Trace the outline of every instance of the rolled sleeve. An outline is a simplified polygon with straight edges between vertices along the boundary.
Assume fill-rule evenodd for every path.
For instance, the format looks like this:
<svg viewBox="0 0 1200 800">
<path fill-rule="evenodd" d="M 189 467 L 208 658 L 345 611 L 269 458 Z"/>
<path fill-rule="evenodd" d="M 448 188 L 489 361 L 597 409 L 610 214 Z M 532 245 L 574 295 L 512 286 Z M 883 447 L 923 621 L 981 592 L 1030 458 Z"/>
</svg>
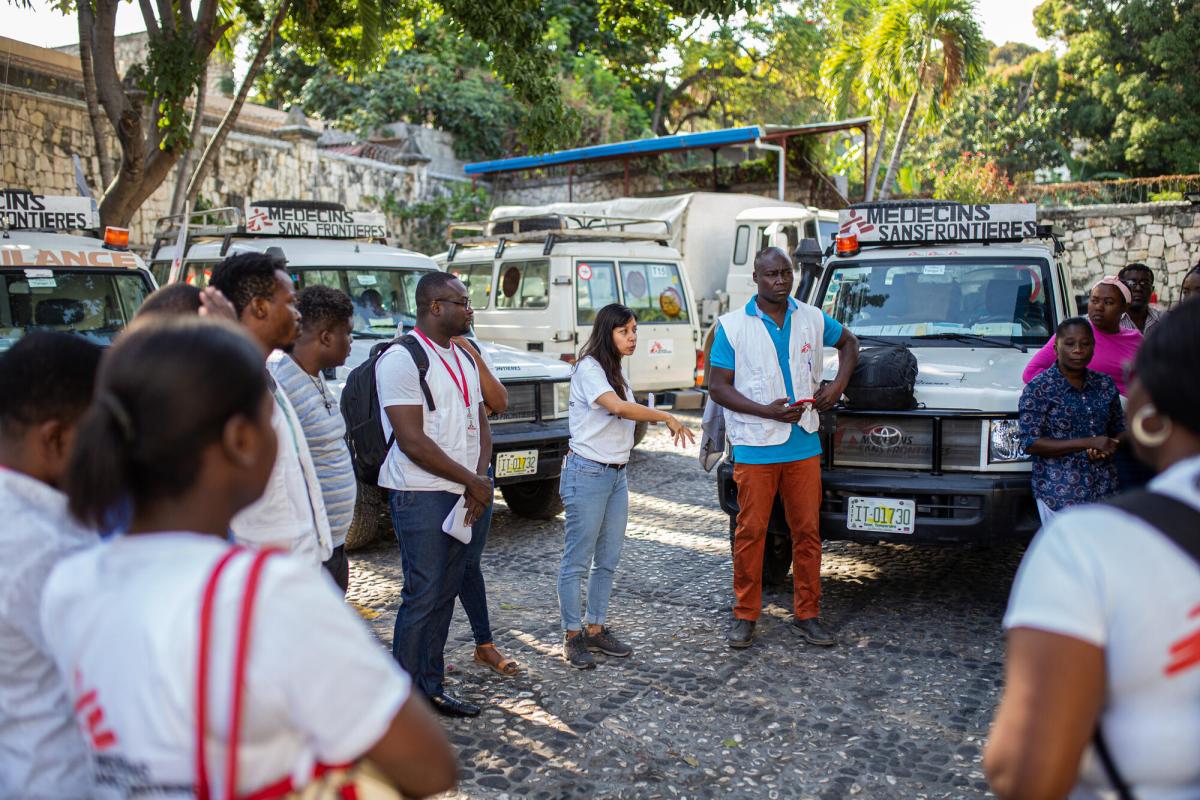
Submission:
<svg viewBox="0 0 1200 800">
<path fill-rule="evenodd" d="M 835 347 L 841 338 L 844 326 L 822 310 L 824 325 L 823 345 L 826 347 Z"/>
</svg>

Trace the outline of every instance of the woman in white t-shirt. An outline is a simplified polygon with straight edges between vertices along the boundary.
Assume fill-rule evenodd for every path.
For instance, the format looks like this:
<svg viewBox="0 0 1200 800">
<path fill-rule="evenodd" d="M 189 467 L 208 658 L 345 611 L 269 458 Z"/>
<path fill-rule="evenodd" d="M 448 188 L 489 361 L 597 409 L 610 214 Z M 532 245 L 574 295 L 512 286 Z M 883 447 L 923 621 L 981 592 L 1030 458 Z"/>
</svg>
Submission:
<svg viewBox="0 0 1200 800">
<path fill-rule="evenodd" d="M 1159 474 L 1149 484 L 1150 497 L 1120 496 L 1112 505 L 1080 506 L 1055 515 L 1034 541 L 1017 574 L 1004 624 L 1009 633 L 1005 688 L 985 754 L 985 766 L 993 789 L 1000 798 L 1108 798 L 1151 800 L 1200 799 L 1200 562 L 1184 548 L 1200 553 L 1200 311 L 1199 303 L 1169 313 L 1147 336 L 1138 353 L 1128 395 L 1129 430 L 1137 455 Z M 1153 526 L 1142 516 L 1159 516 Z"/>
<path fill-rule="evenodd" d="M 272 405 L 259 348 L 234 325 L 195 318 L 154 318 L 132 326 L 104 356 L 92 408 L 81 423 L 66 483 L 71 513 L 93 525 L 126 496 L 132 501 L 132 521 L 126 534 L 66 558 L 52 571 L 43 596 L 40 616 L 52 654 L 73 695 L 73 705 L 96 763 L 98 798 L 272 796 L 306 784 L 321 765 L 342 765 L 366 757 L 403 793 L 423 796 L 451 788 L 455 779 L 454 755 L 423 700 L 410 693 L 410 682 L 341 599 L 331 580 L 291 554 L 271 554 L 262 566 L 247 629 L 244 679 L 233 679 L 241 606 L 254 554 L 232 548 L 225 539 L 233 515 L 259 498 L 271 474 L 277 443 L 271 424 Z M 212 610 L 206 668 L 201 669 L 201 610 L 208 596 Z M 241 686 L 240 724 L 233 726 L 235 686 Z M 207 701 L 199 714 L 197 697 L 202 676 L 207 680 Z M 199 775 L 197 741 L 204 742 L 206 770 Z M 214 583 L 210 578 L 221 561 L 229 564 Z"/>
<path fill-rule="evenodd" d="M 597 311 L 590 338 L 582 348 L 571 379 L 569 405 L 570 449 L 560 477 L 560 493 L 566 511 L 565 545 L 558 578 L 558 591 L 564 638 L 564 657 L 573 668 L 594 669 L 593 651 L 620 658 L 631 654 L 631 648 L 614 637 L 605 625 L 606 612 L 627 523 L 628 493 L 625 468 L 634 444 L 635 422 L 666 422 L 677 446 L 692 444 L 694 434 L 671 414 L 636 403 L 632 390 L 622 370 L 621 359 L 633 355 L 637 344 L 637 318 L 629 308 L 613 303 Z M 581 588 L 584 576 L 588 576 L 587 615 L 582 619 Z"/>
</svg>

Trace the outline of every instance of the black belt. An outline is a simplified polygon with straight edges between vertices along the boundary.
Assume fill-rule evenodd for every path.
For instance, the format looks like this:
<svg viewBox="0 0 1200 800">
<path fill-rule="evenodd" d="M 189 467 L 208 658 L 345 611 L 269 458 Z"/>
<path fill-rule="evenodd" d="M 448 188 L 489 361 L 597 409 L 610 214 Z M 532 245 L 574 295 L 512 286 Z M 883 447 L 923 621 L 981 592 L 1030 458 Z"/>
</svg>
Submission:
<svg viewBox="0 0 1200 800">
<path fill-rule="evenodd" d="M 607 469 L 622 470 L 627 466 L 625 463 L 619 464 L 608 464 L 584 457 L 572 450 L 568 450 L 570 454 L 582 459 L 586 460 L 592 463 L 597 464 Z"/>
</svg>

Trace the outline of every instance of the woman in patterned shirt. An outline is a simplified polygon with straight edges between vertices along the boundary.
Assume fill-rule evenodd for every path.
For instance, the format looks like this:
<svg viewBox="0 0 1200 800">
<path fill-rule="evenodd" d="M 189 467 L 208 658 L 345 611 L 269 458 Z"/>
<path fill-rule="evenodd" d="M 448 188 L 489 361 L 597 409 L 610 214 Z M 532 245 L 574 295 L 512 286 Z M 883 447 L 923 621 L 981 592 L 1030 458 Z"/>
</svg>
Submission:
<svg viewBox="0 0 1200 800">
<path fill-rule="evenodd" d="M 1110 376 L 1088 369 L 1095 347 L 1094 333 L 1086 318 L 1075 317 L 1063 321 L 1056 330 L 1055 363 L 1028 383 L 1021 396 L 1019 426 L 1025 450 L 1033 459 L 1033 491 L 1043 523 L 1054 513 L 1070 506 L 1096 501 L 1118 490 L 1117 472 L 1112 459 L 1125 428 L 1117 386 Z"/>
</svg>

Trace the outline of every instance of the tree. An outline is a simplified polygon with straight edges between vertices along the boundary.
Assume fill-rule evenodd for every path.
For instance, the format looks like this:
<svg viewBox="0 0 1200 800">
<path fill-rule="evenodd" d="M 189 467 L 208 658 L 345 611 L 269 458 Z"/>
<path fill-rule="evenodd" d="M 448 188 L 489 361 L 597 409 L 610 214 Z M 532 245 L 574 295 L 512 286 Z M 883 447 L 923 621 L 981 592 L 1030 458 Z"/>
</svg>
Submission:
<svg viewBox="0 0 1200 800">
<path fill-rule="evenodd" d="M 920 102 L 925 99 L 927 118 L 936 118 L 959 87 L 974 80 L 983 72 L 987 58 L 986 44 L 974 15 L 974 0 L 887 0 L 878 13 L 873 27 L 864 40 L 866 71 L 881 85 L 889 88 L 889 93 L 907 93 L 908 98 L 880 193 L 881 199 L 889 196 Z"/>
<path fill-rule="evenodd" d="M 1196 42 L 1200 40 L 1200 5 L 1192 0 L 1125 0 L 1121 3 L 1093 0 L 1047 0 L 1035 9 L 1035 23 L 1039 36 L 1061 42 L 1065 48 L 1060 61 L 1056 102 L 1064 108 L 1071 136 L 1085 144 L 1084 167 L 1088 172 L 1115 171 L 1140 176 L 1200 171 L 1200 83 L 1200 63 L 1196 58 Z"/>
</svg>

